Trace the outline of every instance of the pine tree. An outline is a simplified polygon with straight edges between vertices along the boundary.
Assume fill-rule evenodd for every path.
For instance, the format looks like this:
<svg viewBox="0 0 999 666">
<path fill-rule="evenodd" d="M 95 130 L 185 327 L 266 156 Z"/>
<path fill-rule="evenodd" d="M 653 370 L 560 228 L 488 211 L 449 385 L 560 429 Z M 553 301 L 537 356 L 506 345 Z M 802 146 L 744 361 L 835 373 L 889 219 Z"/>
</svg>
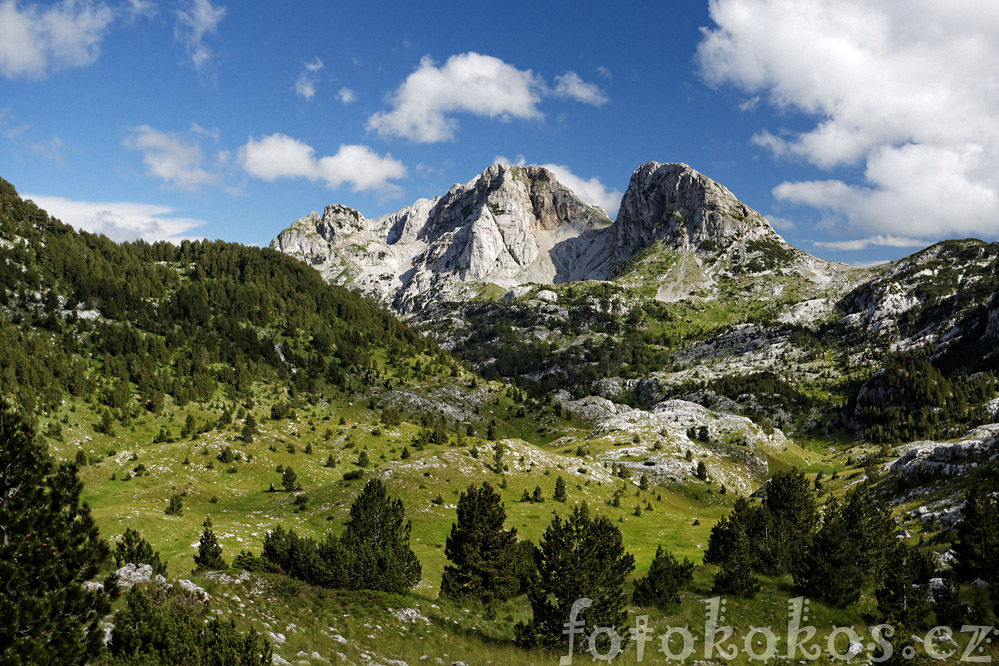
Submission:
<svg viewBox="0 0 999 666">
<path fill-rule="evenodd" d="M 897 626 L 903 626 L 911 630 L 925 630 L 931 608 L 928 598 L 928 584 L 934 570 L 933 563 L 927 555 L 898 541 L 887 555 L 886 573 L 881 586 L 876 592 L 877 605 L 884 622 Z"/>
<path fill-rule="evenodd" d="M 167 563 L 160 559 L 159 553 L 154 551 L 148 542 L 144 540 L 139 532 L 131 528 L 127 528 L 121 539 L 116 545 L 114 555 L 115 565 L 120 568 L 127 563 L 140 564 L 149 564 L 153 569 L 153 574 L 166 576 Z"/>
<path fill-rule="evenodd" d="M 760 588 L 760 584 L 753 571 L 754 557 L 749 539 L 744 532 L 737 531 L 731 544 L 727 559 L 722 563 L 720 571 L 715 575 L 713 588 L 713 592 L 721 594 L 731 594 L 745 598 L 752 598 Z"/>
<path fill-rule="evenodd" d="M 753 507 L 745 497 L 739 497 L 736 501 L 732 512 L 718 521 L 712 528 L 709 535 L 708 544 L 704 557 L 704 563 L 721 564 L 728 560 L 733 549 L 732 545 L 739 534 L 748 535 L 752 531 L 758 509 Z"/>
<path fill-rule="evenodd" d="M 197 570 L 223 570 L 227 568 L 227 565 L 222 557 L 222 551 L 221 547 L 218 543 L 209 522 L 200 538 L 198 552 L 194 558 L 195 565 Z"/>
<path fill-rule="evenodd" d="M 566 485 L 563 478 L 560 474 L 556 479 L 553 497 L 554 500 L 560 502 L 565 502 L 567 499 Z"/>
<path fill-rule="evenodd" d="M 961 580 L 970 582 L 980 578 L 992 584 L 999 583 L 997 576 L 999 572 L 999 501 L 993 494 L 994 489 L 989 482 L 973 483 L 967 492 L 962 509 L 962 521 L 956 526 L 957 537 L 954 544 L 956 559 L 954 569 Z"/>
<path fill-rule="evenodd" d="M 789 571 L 792 563 L 799 560 L 807 548 L 819 522 L 819 515 L 814 495 L 807 478 L 801 469 L 787 471 L 777 471 L 766 484 L 766 492 L 755 527 L 750 537 L 756 556 L 756 561 L 762 572 L 771 575 L 783 575 Z"/>
<path fill-rule="evenodd" d="M 350 509 L 350 519 L 339 543 L 345 560 L 346 582 L 350 587 L 399 593 L 409 590 L 419 582 L 422 571 L 421 565 L 409 545 L 411 522 L 405 519 L 403 501 L 389 497 L 383 483 L 377 479 L 370 479 Z"/>
<path fill-rule="evenodd" d="M 537 575 L 528 592 L 533 614 L 530 622 L 518 624 L 515 629 L 519 646 L 561 650 L 569 643 L 562 630 L 574 601 L 581 598 L 590 598 L 594 604 L 583 613 L 589 627 L 614 627 L 622 636 L 626 635 L 627 601 L 623 588 L 625 580 L 634 568 L 634 557 L 625 551 L 620 530 L 605 516 L 590 517 L 586 503 L 576 507 L 567 519 L 556 516 L 544 533 L 535 555 Z M 583 647 L 577 640 L 576 647 L 582 651 Z"/>
<path fill-rule="evenodd" d="M 503 600 L 513 597 L 518 593 L 520 585 L 517 568 L 517 548 L 516 529 L 503 529 L 506 516 L 500 495 L 486 481 L 480 488 L 471 485 L 460 496 L 457 507 L 457 521 L 453 524 L 445 546 L 445 555 L 452 564 L 444 568 L 440 596 L 453 599 L 475 598 L 485 603 L 492 599 Z"/>
<path fill-rule="evenodd" d="M 654 605 L 664 610 L 679 603 L 680 599 L 679 591 L 680 587 L 692 581 L 694 565 L 686 557 L 681 564 L 672 553 L 663 549 L 660 545 L 652 562 L 647 576 L 635 581 L 633 596 L 633 601 L 636 605 L 643 606 Z"/>
<path fill-rule="evenodd" d="M 85 590 L 82 583 L 93 578 L 110 561 L 110 548 L 100 538 L 88 506 L 80 503 L 81 484 L 77 479 L 75 466 L 66 464 L 55 465 L 42 438 L 35 436 L 34 430 L 18 412 L 0 397 L 0 617 L 0 664 L 83 664 L 94 657 L 102 645 L 98 621 L 110 611 L 109 599 L 103 592 Z"/>
<path fill-rule="evenodd" d="M 297 475 L 294 471 L 291 466 L 284 468 L 282 475 L 282 484 L 286 491 L 290 492 L 296 489 L 297 485 Z"/>
<path fill-rule="evenodd" d="M 158 586 L 145 589 L 137 586 L 129 590 L 124 607 L 114 614 L 112 637 L 107 649 L 115 659 L 112 663 L 143 664 L 204 664 L 238 666 L 269 666 L 272 662 L 272 651 L 269 642 L 252 629 L 244 633 L 238 631 L 233 620 L 224 621 L 214 616 L 206 604 L 194 603 L 181 589 Z"/>
</svg>

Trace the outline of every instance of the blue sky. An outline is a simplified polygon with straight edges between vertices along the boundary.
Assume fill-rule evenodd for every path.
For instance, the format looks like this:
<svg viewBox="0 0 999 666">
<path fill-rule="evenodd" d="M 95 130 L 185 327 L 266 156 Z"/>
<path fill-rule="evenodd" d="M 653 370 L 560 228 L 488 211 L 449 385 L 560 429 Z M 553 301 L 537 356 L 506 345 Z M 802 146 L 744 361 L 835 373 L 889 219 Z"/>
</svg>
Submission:
<svg viewBox="0 0 999 666">
<path fill-rule="evenodd" d="M 634 167 L 649 160 L 685 162 L 723 184 L 769 219 L 790 243 L 824 258 L 860 264 L 899 257 L 945 237 L 999 238 L 999 5 L 989 1 L 726 0 L 642 3 L 467 3 L 216 2 L 212 0 L 66 0 L 54 3 L 0 0 L 0 175 L 62 220 L 121 239 L 203 237 L 263 245 L 296 218 L 336 201 L 375 217 L 469 180 L 495 160 L 549 165 L 584 198 L 614 213 Z"/>
</svg>

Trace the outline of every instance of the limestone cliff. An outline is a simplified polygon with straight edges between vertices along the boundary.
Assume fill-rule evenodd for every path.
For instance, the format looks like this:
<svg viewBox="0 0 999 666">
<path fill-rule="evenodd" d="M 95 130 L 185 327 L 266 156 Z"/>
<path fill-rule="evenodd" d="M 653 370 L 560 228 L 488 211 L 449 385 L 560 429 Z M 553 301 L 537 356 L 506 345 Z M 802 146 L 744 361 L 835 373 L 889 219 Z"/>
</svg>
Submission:
<svg viewBox="0 0 999 666">
<path fill-rule="evenodd" d="M 691 284 L 710 287 L 713 278 L 700 270 L 702 259 L 712 258 L 712 271 L 780 271 L 791 265 L 818 283 L 825 279 L 827 265 L 786 244 L 761 215 L 738 200 L 728 189 L 685 165 L 648 162 L 634 171 L 614 224 L 601 209 L 586 204 L 541 166 L 518 167 L 494 164 L 467 184 L 453 186 L 443 197 L 421 199 L 397 212 L 370 220 L 353 210 L 336 204 L 298 220 L 271 242 L 271 247 L 300 258 L 320 270 L 326 278 L 377 299 L 403 314 L 419 310 L 432 302 L 469 299 L 491 284 L 505 290 L 529 283 L 547 284 L 588 279 L 609 279 L 619 272 L 622 264 L 656 244 L 683 257 L 686 273 L 697 273 Z M 669 288 L 664 298 L 684 297 L 685 287 Z"/>
</svg>

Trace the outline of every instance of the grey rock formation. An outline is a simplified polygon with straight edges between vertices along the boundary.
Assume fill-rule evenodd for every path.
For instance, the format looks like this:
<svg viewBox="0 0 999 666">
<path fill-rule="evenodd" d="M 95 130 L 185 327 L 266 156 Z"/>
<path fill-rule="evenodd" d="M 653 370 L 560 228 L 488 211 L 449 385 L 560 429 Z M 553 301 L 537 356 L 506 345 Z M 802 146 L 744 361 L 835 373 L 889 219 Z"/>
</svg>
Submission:
<svg viewBox="0 0 999 666">
<path fill-rule="evenodd" d="M 761 215 L 740 202 L 728 189 L 685 165 L 649 162 L 636 169 L 624 196 L 617 222 L 612 224 L 603 211 L 583 202 L 544 168 L 493 165 L 467 184 L 454 186 L 442 197 L 418 200 L 410 206 L 380 218 L 368 219 L 345 206 L 333 205 L 296 221 L 273 240 L 270 247 L 297 257 L 318 269 L 327 279 L 360 292 L 405 313 L 420 310 L 432 302 L 466 300 L 495 285 L 506 291 L 529 283 L 548 284 L 587 279 L 609 279 L 624 262 L 654 245 L 687 258 L 678 264 L 685 272 L 701 276 L 690 283 L 694 288 L 711 287 L 713 279 L 702 271 L 702 258 L 723 259 L 718 265 L 744 264 L 757 271 L 778 270 L 790 265 L 826 280 L 823 263 L 787 245 Z M 677 299 L 687 293 L 670 287 L 662 300 Z M 663 274 L 664 283 L 676 280 Z"/>
</svg>

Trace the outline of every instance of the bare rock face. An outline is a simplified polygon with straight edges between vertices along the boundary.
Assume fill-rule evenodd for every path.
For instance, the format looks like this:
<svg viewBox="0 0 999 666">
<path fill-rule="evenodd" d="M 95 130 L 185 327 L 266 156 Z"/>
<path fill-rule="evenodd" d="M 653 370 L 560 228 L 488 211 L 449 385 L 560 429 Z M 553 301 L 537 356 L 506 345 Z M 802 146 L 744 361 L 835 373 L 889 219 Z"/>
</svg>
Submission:
<svg viewBox="0 0 999 666">
<path fill-rule="evenodd" d="M 476 291 L 466 285 L 489 283 L 510 287 L 529 282 L 549 283 L 579 278 L 576 261 L 590 245 L 595 233 L 611 225 L 604 211 L 584 203 L 544 168 L 493 165 L 469 183 L 452 187 L 442 198 L 424 199 L 389 215 L 370 220 L 351 209 L 337 205 L 328 206 L 320 217 L 316 212 L 295 222 L 272 241 L 271 247 L 306 261 L 336 283 L 349 286 L 390 305 L 400 312 L 413 311 L 432 299 L 464 297 Z"/>
<path fill-rule="evenodd" d="M 334 205 L 298 220 L 271 242 L 271 247 L 304 260 L 336 284 L 347 286 L 407 314 L 433 302 L 470 299 L 491 284 L 506 290 L 529 283 L 546 284 L 588 279 L 607 279 L 621 263 L 657 242 L 677 253 L 723 258 L 736 263 L 755 260 L 795 262 L 808 255 L 789 247 L 760 215 L 737 200 L 729 190 L 686 165 L 649 162 L 636 169 L 623 199 L 617 223 L 612 224 L 602 210 L 586 204 L 543 167 L 492 165 L 469 183 L 454 186 L 442 197 L 421 200 L 396 212 L 371 220 L 344 206 Z"/>
<path fill-rule="evenodd" d="M 684 164 L 648 162 L 635 169 L 623 199 L 615 228 L 618 245 L 627 251 L 633 248 L 644 248 L 656 240 L 678 249 L 712 252 L 720 246 L 729 246 L 732 242 L 766 238 L 774 239 L 778 236 L 762 216 L 738 200 L 728 189 Z"/>
</svg>

